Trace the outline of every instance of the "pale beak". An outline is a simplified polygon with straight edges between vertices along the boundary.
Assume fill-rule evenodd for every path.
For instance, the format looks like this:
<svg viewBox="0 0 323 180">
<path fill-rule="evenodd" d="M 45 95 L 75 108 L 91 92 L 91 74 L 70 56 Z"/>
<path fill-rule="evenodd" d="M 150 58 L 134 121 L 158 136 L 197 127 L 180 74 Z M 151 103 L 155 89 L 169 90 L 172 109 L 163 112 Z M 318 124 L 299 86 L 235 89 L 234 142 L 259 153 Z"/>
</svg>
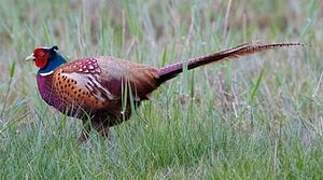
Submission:
<svg viewBox="0 0 323 180">
<path fill-rule="evenodd" d="M 34 54 L 32 53 L 31 55 L 25 58 L 25 61 L 28 61 L 35 60 Z"/>
</svg>

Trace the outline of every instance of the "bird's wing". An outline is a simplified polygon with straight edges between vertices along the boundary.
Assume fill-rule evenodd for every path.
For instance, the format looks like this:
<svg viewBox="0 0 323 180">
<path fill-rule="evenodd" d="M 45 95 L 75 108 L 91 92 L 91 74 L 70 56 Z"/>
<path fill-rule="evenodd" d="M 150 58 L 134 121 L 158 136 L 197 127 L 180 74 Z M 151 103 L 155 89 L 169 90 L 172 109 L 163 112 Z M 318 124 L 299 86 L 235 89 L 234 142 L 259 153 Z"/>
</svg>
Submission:
<svg viewBox="0 0 323 180">
<path fill-rule="evenodd" d="M 87 58 L 74 61 L 65 65 L 61 67 L 56 70 L 53 76 L 53 83 L 56 95 L 61 97 L 64 101 L 71 105 L 80 106 L 87 109 L 98 109 L 106 107 L 108 103 L 119 98 L 118 96 L 111 93 L 109 89 L 103 85 L 101 79 L 101 75 L 102 71 L 97 62 L 96 58 Z"/>
<path fill-rule="evenodd" d="M 156 68 L 140 64 L 133 63 L 127 60 L 124 60 L 113 57 L 97 57 L 99 66 L 102 70 L 101 76 L 101 80 L 105 86 L 111 91 L 111 93 L 116 95 L 121 96 L 125 89 L 124 85 L 129 85 L 133 95 L 139 100 L 146 99 L 149 94 L 159 86 L 156 80 L 158 77 L 158 71 Z"/>
<path fill-rule="evenodd" d="M 147 98 L 147 97 L 152 91 L 158 87 L 158 84 L 156 83 L 157 69 L 143 65 L 128 62 L 130 61 L 121 60 L 111 57 L 99 57 L 95 58 L 88 58 L 76 60 L 61 67 L 56 70 L 53 77 L 53 82 L 56 94 L 70 104 L 74 104 L 82 107 L 86 109 L 90 108 L 90 109 L 95 110 L 109 107 L 113 104 L 119 102 L 122 97 L 125 86 L 123 85 L 130 85 L 132 93 L 135 95 L 135 99 L 139 101 Z"/>
</svg>

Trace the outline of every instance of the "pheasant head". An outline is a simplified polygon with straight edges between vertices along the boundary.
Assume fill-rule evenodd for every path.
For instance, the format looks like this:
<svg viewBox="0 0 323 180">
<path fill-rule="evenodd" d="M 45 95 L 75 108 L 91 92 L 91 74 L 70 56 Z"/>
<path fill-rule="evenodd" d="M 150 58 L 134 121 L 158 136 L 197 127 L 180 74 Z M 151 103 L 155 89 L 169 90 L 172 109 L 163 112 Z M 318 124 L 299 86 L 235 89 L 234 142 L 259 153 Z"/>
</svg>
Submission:
<svg viewBox="0 0 323 180">
<path fill-rule="evenodd" d="M 49 48 L 47 47 L 40 47 L 35 49 L 32 54 L 25 59 L 25 60 L 29 61 L 30 60 L 34 61 L 35 65 L 39 68 L 38 74 L 44 75 L 45 74 L 50 74 L 54 72 L 56 68 L 65 63 L 66 63 L 66 61 L 64 57 L 58 52 L 58 48 L 57 46 L 53 46 Z"/>
</svg>

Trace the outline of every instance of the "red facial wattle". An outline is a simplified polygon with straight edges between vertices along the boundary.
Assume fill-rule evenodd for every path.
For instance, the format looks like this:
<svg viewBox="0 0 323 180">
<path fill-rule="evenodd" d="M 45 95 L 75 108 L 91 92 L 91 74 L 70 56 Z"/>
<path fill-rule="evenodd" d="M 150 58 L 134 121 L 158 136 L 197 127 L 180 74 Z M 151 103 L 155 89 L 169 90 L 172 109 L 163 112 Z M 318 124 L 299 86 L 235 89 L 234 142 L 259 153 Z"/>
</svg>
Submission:
<svg viewBox="0 0 323 180">
<path fill-rule="evenodd" d="M 36 66 L 41 69 L 45 67 L 47 65 L 48 61 L 48 59 L 44 58 L 36 58 L 35 61 Z"/>
<path fill-rule="evenodd" d="M 47 63 L 48 65 L 49 53 L 47 51 L 41 48 L 37 48 L 36 50 L 35 48 L 34 54 L 35 60 L 35 64 L 38 68 L 42 69 L 42 68 L 46 67 Z"/>
</svg>

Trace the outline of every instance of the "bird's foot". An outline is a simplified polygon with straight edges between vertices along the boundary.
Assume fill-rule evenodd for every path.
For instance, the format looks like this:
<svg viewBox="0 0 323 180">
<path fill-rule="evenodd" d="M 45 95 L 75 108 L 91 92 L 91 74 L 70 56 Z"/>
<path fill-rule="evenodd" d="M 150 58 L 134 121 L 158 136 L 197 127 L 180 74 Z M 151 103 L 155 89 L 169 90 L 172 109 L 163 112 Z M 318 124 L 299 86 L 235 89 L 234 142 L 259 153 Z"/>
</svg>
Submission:
<svg viewBox="0 0 323 180">
<path fill-rule="evenodd" d="M 87 141 L 89 138 L 89 133 L 83 130 L 80 135 L 78 139 L 77 140 L 77 144 L 80 145 L 86 142 L 87 142 Z"/>
</svg>

